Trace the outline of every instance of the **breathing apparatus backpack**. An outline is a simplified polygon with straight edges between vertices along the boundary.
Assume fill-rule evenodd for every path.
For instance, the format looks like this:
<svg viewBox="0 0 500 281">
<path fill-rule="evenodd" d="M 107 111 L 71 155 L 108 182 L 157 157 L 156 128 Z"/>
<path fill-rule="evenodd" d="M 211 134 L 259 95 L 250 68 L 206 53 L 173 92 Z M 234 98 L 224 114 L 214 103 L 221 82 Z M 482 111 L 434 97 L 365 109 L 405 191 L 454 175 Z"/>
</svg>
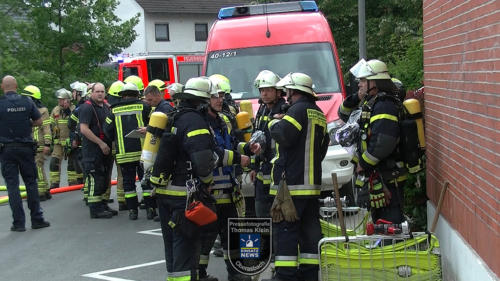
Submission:
<svg viewBox="0 0 500 281">
<path fill-rule="evenodd" d="M 398 107 L 399 116 L 398 116 L 400 132 L 399 151 L 401 156 L 401 160 L 404 162 L 409 173 L 414 174 L 419 172 L 424 169 L 425 147 L 425 143 L 423 123 L 423 116 L 419 101 L 415 99 L 408 99 L 403 102 L 396 96 L 381 92 L 375 97 L 363 105 L 363 113 L 366 112 L 369 114 L 362 114 L 362 118 L 365 118 L 370 115 L 374 105 L 378 99 L 391 99 Z"/>
</svg>

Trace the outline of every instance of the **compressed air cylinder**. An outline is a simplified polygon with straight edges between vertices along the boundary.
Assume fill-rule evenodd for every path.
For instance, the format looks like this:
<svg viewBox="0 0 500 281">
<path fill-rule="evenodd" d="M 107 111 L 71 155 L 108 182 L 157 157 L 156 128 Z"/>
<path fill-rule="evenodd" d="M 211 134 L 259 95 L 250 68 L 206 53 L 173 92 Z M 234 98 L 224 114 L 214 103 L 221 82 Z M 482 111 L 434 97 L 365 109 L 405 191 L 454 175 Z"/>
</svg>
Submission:
<svg viewBox="0 0 500 281">
<path fill-rule="evenodd" d="M 250 115 L 248 112 L 244 111 L 240 111 L 236 116 L 236 120 L 238 128 L 239 129 L 244 132 L 244 139 L 247 143 L 249 141 L 251 137 L 252 127 L 252 123 L 250 119 Z"/>
<path fill-rule="evenodd" d="M 244 100 L 240 102 L 240 111 L 244 111 L 248 113 L 251 119 L 254 115 L 253 113 L 253 109 L 251 101 L 247 100 Z"/>
<path fill-rule="evenodd" d="M 145 172 L 154 164 L 157 154 L 159 147 L 162 134 L 166 126 L 168 120 L 167 115 L 161 112 L 154 112 L 151 116 L 147 130 L 143 147 L 140 160 L 143 165 Z"/>
<path fill-rule="evenodd" d="M 417 127 L 418 132 L 418 136 L 420 148 L 424 149 L 425 147 L 425 142 L 424 129 L 422 116 L 421 107 L 419 101 L 416 99 L 408 99 L 403 102 L 403 104 L 410 115 L 415 119 Z"/>
</svg>

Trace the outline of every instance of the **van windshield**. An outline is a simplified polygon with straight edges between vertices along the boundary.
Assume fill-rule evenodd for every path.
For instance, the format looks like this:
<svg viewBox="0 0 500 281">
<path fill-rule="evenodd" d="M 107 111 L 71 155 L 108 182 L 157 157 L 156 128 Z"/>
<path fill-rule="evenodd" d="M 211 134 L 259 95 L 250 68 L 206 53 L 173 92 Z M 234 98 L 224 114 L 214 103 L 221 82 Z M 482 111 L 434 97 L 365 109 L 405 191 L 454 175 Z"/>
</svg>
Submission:
<svg viewBox="0 0 500 281">
<path fill-rule="evenodd" d="M 326 93 L 341 92 L 340 85 L 339 76 L 334 59 L 331 45 L 327 42 L 323 43 L 311 43 L 247 48 L 243 49 L 235 49 L 212 52 L 208 54 L 206 75 L 221 74 L 229 78 L 231 84 L 233 99 L 250 99 L 259 97 L 259 92 L 254 86 L 254 80 L 259 72 L 266 69 L 274 72 L 281 77 L 285 76 L 288 72 L 301 72 L 309 75 L 313 79 L 314 89 L 317 93 Z"/>
</svg>

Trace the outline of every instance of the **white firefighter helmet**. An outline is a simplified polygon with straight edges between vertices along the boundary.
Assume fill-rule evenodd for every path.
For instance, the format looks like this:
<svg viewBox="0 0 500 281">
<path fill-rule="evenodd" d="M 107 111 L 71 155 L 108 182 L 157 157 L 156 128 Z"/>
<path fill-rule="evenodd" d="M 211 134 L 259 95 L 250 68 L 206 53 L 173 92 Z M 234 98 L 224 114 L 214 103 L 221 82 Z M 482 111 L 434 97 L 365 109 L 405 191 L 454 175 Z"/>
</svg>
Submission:
<svg viewBox="0 0 500 281">
<path fill-rule="evenodd" d="M 276 88 L 276 84 L 280 81 L 280 77 L 273 72 L 268 70 L 262 70 L 257 76 L 254 82 L 254 86 L 259 89 L 262 88 L 271 87 Z"/>
<path fill-rule="evenodd" d="M 72 95 L 71 92 L 64 88 L 58 89 L 55 93 L 56 98 L 61 99 L 66 99 L 70 100 L 72 99 Z"/>
<path fill-rule="evenodd" d="M 376 80 L 391 79 L 390 74 L 389 76 L 387 65 L 383 62 L 379 60 L 374 59 L 367 61 L 362 59 L 356 63 L 350 70 L 350 71 L 355 77 L 359 79 L 364 78 L 368 80 Z"/>
<path fill-rule="evenodd" d="M 70 84 L 71 89 L 74 90 L 79 93 L 81 97 L 85 97 L 87 94 L 87 85 L 85 83 L 76 81 L 76 82 Z"/>
<path fill-rule="evenodd" d="M 314 85 L 313 85 L 311 77 L 306 74 L 302 73 L 294 72 L 296 73 L 290 73 L 288 74 L 279 81 L 276 85 L 276 87 L 283 87 L 286 89 L 294 89 L 299 90 L 308 94 L 317 99 L 317 95 L 314 93 L 313 89 Z"/>
<path fill-rule="evenodd" d="M 210 100 L 212 88 L 211 82 L 208 77 L 196 77 L 194 78 L 190 78 L 186 83 L 183 92 L 174 94 L 173 99 L 196 99 L 206 101 Z"/>
<path fill-rule="evenodd" d="M 215 86 L 226 94 L 230 94 L 231 92 L 231 88 L 230 81 L 226 76 L 219 74 L 214 74 L 209 77 L 212 82 L 217 84 L 217 86 Z"/>
<path fill-rule="evenodd" d="M 124 96 L 122 95 L 127 92 L 128 93 L 133 93 L 137 95 L 139 95 L 140 94 L 139 89 L 136 84 L 135 84 L 131 82 L 126 82 L 118 93 L 120 96 Z"/>
</svg>

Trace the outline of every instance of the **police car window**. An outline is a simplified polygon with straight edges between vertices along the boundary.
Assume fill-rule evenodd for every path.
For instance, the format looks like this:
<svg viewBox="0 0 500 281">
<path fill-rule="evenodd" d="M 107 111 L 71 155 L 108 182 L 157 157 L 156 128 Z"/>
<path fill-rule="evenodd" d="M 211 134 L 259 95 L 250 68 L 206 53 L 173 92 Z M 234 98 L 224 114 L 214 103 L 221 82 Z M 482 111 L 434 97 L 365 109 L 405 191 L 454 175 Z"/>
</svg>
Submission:
<svg viewBox="0 0 500 281">
<path fill-rule="evenodd" d="M 155 79 L 159 79 L 165 81 L 166 81 L 170 80 L 168 68 L 168 61 L 165 57 L 164 59 L 147 59 L 148 75 L 149 81 L 151 81 Z"/>
<path fill-rule="evenodd" d="M 123 79 L 127 78 L 129 76 L 134 75 L 138 76 L 138 68 L 136 67 L 124 67 L 123 70 Z"/>
<path fill-rule="evenodd" d="M 317 93 L 325 93 L 340 92 L 340 79 L 334 58 L 332 49 L 330 43 L 309 43 L 305 44 L 297 44 L 239 49 L 218 51 L 209 53 L 208 56 L 206 73 L 209 75 L 217 73 L 227 76 L 230 80 L 233 93 L 235 93 L 234 97 L 243 99 L 252 98 L 257 98 L 259 94 L 253 83 L 255 78 L 260 71 L 266 69 L 273 71 L 282 77 L 290 72 L 302 72 L 311 76 Z"/>
</svg>

